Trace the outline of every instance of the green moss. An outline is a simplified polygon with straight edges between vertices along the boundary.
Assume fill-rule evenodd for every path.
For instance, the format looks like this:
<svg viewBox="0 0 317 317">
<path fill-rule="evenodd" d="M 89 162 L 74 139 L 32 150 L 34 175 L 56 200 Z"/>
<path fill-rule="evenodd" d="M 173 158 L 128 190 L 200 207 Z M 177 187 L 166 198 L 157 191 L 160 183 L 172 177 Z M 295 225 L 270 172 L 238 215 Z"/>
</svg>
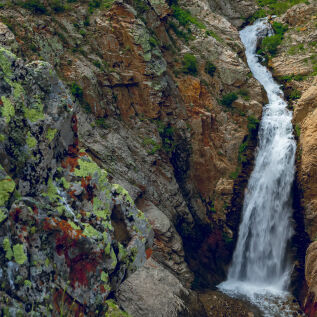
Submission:
<svg viewBox="0 0 317 317">
<path fill-rule="evenodd" d="M 7 123 L 10 122 L 11 118 L 14 117 L 15 113 L 15 109 L 10 100 L 4 96 L 1 97 L 3 104 L 2 111 L 2 115 L 6 120 Z"/>
<path fill-rule="evenodd" d="M 23 93 L 24 95 L 24 90 L 22 86 L 21 85 L 17 83 L 13 83 L 12 85 L 14 89 L 14 96 L 16 99 L 20 98 Z"/>
<path fill-rule="evenodd" d="M 30 133 L 29 131 L 26 137 L 26 142 L 29 148 L 32 149 L 36 147 L 37 143 L 37 142 L 36 138 L 32 137 Z"/>
<path fill-rule="evenodd" d="M 47 139 L 51 142 L 54 138 L 57 131 L 57 129 L 53 129 L 49 128 L 47 131 L 46 136 Z"/>
<path fill-rule="evenodd" d="M 5 205 L 9 199 L 15 188 L 15 182 L 7 176 L 5 178 L 0 180 L 0 206 L 5 206 Z M 0 166 L 1 168 L 1 164 Z"/>
<path fill-rule="evenodd" d="M 10 243 L 9 239 L 6 237 L 5 239 L 4 237 L 3 244 L 3 249 L 4 249 L 6 253 L 6 257 L 10 262 L 11 258 L 12 260 L 13 254 Z"/>
<path fill-rule="evenodd" d="M 27 260 L 27 257 L 24 252 L 23 248 L 23 244 L 17 244 L 13 246 L 13 253 L 16 264 L 17 263 L 21 265 Z"/>
<path fill-rule="evenodd" d="M 118 193 L 120 198 L 124 199 L 132 204 L 134 204 L 134 202 L 130 195 L 129 195 L 128 191 L 124 189 L 121 185 L 117 184 L 113 184 L 112 188 L 117 192 L 115 193 Z"/>
</svg>

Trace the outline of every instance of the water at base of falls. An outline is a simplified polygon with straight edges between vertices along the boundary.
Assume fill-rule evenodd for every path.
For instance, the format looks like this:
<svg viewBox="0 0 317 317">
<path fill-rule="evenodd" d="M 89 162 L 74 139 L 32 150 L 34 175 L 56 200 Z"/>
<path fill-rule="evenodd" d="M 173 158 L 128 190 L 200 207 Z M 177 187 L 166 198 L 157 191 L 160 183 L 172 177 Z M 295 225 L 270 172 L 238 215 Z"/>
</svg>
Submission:
<svg viewBox="0 0 317 317">
<path fill-rule="evenodd" d="M 259 144 L 256 155 L 254 169 L 250 177 L 245 196 L 242 217 L 237 244 L 229 270 L 227 280 L 218 286 L 220 290 L 234 297 L 244 297 L 253 303 L 259 306 L 265 316 L 299 316 L 287 303 L 289 294 L 287 290 L 291 269 L 291 265 L 287 258 L 287 245 L 293 233 L 291 222 L 291 216 L 292 212 L 290 195 L 295 169 L 294 165 L 296 145 L 293 135 L 292 121 L 292 114 L 287 108 L 287 104 L 283 98 L 283 93 L 267 68 L 260 64 L 259 58 L 256 54 L 258 40 L 268 34 L 272 34 L 271 26 L 266 19 L 260 19 L 252 25 L 245 28 L 239 34 L 245 47 L 248 64 L 254 76 L 263 86 L 267 93 L 269 104 L 264 107 L 259 130 Z"/>
</svg>

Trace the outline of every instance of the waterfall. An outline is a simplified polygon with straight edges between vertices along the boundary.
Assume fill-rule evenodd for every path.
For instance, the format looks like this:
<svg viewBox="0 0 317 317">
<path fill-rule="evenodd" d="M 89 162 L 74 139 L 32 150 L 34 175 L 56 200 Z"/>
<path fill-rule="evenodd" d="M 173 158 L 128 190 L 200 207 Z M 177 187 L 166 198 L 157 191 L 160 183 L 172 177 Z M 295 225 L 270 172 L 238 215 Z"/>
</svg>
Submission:
<svg viewBox="0 0 317 317">
<path fill-rule="evenodd" d="M 292 119 L 292 114 L 287 108 L 287 104 L 283 98 L 283 93 L 267 68 L 260 64 L 259 58 L 256 53 L 257 44 L 260 38 L 267 34 L 272 35 L 271 26 L 266 19 L 259 19 L 252 25 L 245 28 L 239 33 L 246 50 L 247 62 L 254 76 L 263 86 L 267 93 L 269 103 L 263 108 L 263 114 L 259 129 L 259 143 L 256 155 L 254 169 L 250 177 L 245 195 L 242 217 L 242 221 L 240 225 L 237 244 L 233 257 L 232 263 L 229 269 L 227 280 L 218 286 L 225 292 L 236 292 L 254 298 L 256 294 L 283 294 L 287 289 L 291 268 L 286 253 L 287 245 L 293 233 L 291 222 L 292 209 L 291 204 L 291 188 L 294 177 L 295 168 L 294 164 L 295 158 L 296 144 L 293 136 Z M 271 311 L 268 316 L 273 316 Z"/>
</svg>

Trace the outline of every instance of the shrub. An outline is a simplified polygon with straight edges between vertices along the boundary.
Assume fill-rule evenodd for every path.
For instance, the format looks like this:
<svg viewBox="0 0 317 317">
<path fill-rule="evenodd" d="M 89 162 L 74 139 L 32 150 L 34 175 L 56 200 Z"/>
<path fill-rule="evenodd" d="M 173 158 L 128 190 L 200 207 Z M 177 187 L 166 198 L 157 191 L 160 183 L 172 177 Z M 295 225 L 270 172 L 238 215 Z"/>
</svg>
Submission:
<svg viewBox="0 0 317 317">
<path fill-rule="evenodd" d="M 210 61 L 209 60 L 206 64 L 205 69 L 206 73 L 208 73 L 212 78 L 216 70 L 216 66 Z"/>
<path fill-rule="evenodd" d="M 254 117 L 252 116 L 247 117 L 248 123 L 247 127 L 249 132 L 250 137 L 253 137 L 255 134 L 258 128 L 259 123 L 260 121 Z"/>
<path fill-rule="evenodd" d="M 247 101 L 250 100 L 249 91 L 245 89 L 241 89 L 238 91 L 238 95 L 242 97 L 243 99 Z"/>
<path fill-rule="evenodd" d="M 282 40 L 282 36 L 280 34 L 277 34 L 270 36 L 263 39 L 261 45 L 262 52 L 269 53 L 274 56 L 277 52 L 277 49 L 280 44 Z"/>
<path fill-rule="evenodd" d="M 220 102 L 223 105 L 229 107 L 231 107 L 233 102 L 238 99 L 238 97 L 236 93 L 230 92 L 232 93 L 229 93 L 223 96 L 223 97 Z"/>
<path fill-rule="evenodd" d="M 74 83 L 72 83 L 71 86 L 71 91 L 72 95 L 81 101 L 83 98 L 83 90 L 78 84 Z"/>
<path fill-rule="evenodd" d="M 301 96 L 301 92 L 299 90 L 295 89 L 293 90 L 292 90 L 289 96 L 290 101 L 291 100 L 295 100 L 300 98 Z"/>
<path fill-rule="evenodd" d="M 40 14 L 46 14 L 47 12 L 47 11 L 46 7 L 42 4 L 40 0 L 29 0 L 21 4 L 21 6 L 33 12 L 33 13 Z"/>
<path fill-rule="evenodd" d="M 197 58 L 193 55 L 189 53 L 187 53 L 184 55 L 183 62 L 183 72 L 186 73 L 193 74 L 193 75 L 197 74 L 198 68 Z"/>
<path fill-rule="evenodd" d="M 51 8 L 57 13 L 66 11 L 65 10 L 65 7 L 62 1 L 60 0 L 51 0 L 51 5 L 50 3 Z"/>
<path fill-rule="evenodd" d="M 185 26 L 183 27 L 190 25 L 188 24 L 193 24 L 197 26 L 197 27 L 201 29 L 205 29 L 206 28 L 204 24 L 197 19 L 197 18 L 192 16 L 189 11 L 185 10 L 181 8 L 177 5 L 174 4 L 171 6 L 173 10 L 173 17 L 177 19 L 180 24 L 180 25 Z"/>
<path fill-rule="evenodd" d="M 301 133 L 301 129 L 299 125 L 297 124 L 296 124 L 294 129 L 295 133 L 295 135 L 298 139 L 299 138 Z"/>
</svg>

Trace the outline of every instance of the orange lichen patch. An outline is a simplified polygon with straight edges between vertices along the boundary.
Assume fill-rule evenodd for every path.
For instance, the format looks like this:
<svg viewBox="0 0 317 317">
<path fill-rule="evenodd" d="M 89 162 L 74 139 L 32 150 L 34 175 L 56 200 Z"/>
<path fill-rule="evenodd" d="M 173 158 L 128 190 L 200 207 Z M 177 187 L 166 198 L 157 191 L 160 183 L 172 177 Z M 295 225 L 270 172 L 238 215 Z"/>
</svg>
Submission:
<svg viewBox="0 0 317 317">
<path fill-rule="evenodd" d="M 71 297 L 64 291 L 60 289 L 56 290 L 54 290 L 53 297 L 53 306 L 54 310 L 58 315 L 65 316 L 83 317 L 84 316 L 85 308 L 83 305 L 79 304 L 76 300 Z M 63 309 L 63 311 L 60 310 Z"/>
<path fill-rule="evenodd" d="M 67 221 L 62 220 L 58 220 L 55 218 L 45 218 L 44 223 L 44 230 L 48 231 L 51 230 L 55 231 L 59 231 L 61 232 L 64 239 L 67 239 L 72 241 L 75 240 L 75 241 L 79 239 L 80 237 L 84 237 L 81 230 L 74 229 Z"/>
<path fill-rule="evenodd" d="M 94 196 L 93 193 L 96 186 L 91 186 L 90 182 L 92 178 L 91 176 L 86 176 L 88 177 L 82 177 L 81 180 L 81 185 L 85 190 L 85 197 L 83 197 L 89 201 L 92 201 Z"/>
<path fill-rule="evenodd" d="M 154 251 L 150 248 L 149 248 L 145 251 L 146 253 L 146 259 L 149 259 L 151 256 L 153 252 Z"/>
<path fill-rule="evenodd" d="M 78 165 L 78 157 L 72 157 L 68 156 L 62 161 L 61 166 L 65 169 L 69 167 L 70 167 L 70 172 L 74 172 L 75 169 Z"/>
</svg>

